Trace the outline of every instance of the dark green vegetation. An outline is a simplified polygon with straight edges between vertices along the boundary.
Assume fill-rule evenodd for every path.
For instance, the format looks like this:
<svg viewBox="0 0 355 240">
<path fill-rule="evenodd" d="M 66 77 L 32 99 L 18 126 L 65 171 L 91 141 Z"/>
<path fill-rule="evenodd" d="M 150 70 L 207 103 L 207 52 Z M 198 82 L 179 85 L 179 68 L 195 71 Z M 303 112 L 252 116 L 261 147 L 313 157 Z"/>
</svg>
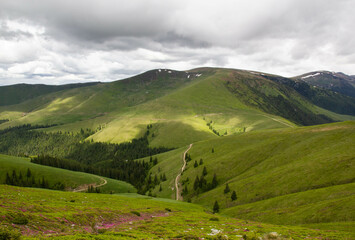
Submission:
<svg viewBox="0 0 355 240">
<path fill-rule="evenodd" d="M 103 193 L 119 193 L 136 192 L 137 190 L 129 183 L 108 178 L 104 178 L 96 175 L 79 172 L 75 172 L 67 170 L 31 163 L 29 158 L 23 158 L 4 155 L 0 155 L 0 182 L 1 184 L 16 185 L 28 187 L 37 187 L 62 190 L 71 191 L 86 191 L 88 186 L 97 186 L 102 185 L 99 190 Z"/>
<path fill-rule="evenodd" d="M 231 218 L 220 215 L 215 215 L 198 205 L 134 195 L 112 195 L 73 193 L 14 187 L 0 185 L 0 211 L 1 221 L 0 234 L 10 234 L 17 237 L 21 231 L 28 239 L 37 239 L 43 237 L 49 237 L 53 239 L 173 239 L 197 239 L 201 238 L 210 239 L 229 239 L 256 239 L 260 237 L 264 239 L 272 239 L 267 237 L 274 235 L 280 239 L 349 239 L 354 238 L 354 234 L 342 231 L 322 231 L 299 227 L 290 227 L 259 223 Z"/>
<path fill-rule="evenodd" d="M 88 85 L 50 92 L 46 90 L 34 97 L 25 96 L 18 104 L 0 106 L 0 152 L 17 156 L 30 156 L 32 160 L 0 155 L 2 176 L 1 182 L 21 186 L 83 191 L 89 191 L 90 195 L 35 190 L 44 199 L 53 198 L 57 201 L 44 201 L 53 211 L 46 216 L 53 225 L 47 225 L 36 211 L 19 214 L 14 210 L 13 215 L 3 217 L 2 225 L 16 224 L 12 227 L 36 238 L 38 234 L 71 235 L 73 239 L 87 238 L 89 233 L 96 239 L 137 237 L 141 238 L 160 237 L 193 239 L 197 236 L 217 238 L 217 230 L 224 226 L 222 232 L 233 238 L 257 237 L 272 238 L 268 226 L 286 237 L 299 238 L 352 238 L 355 226 L 354 172 L 355 122 L 341 122 L 355 119 L 355 102 L 353 97 L 340 91 L 325 87 L 315 87 L 300 79 L 291 79 L 273 75 L 248 71 L 228 69 L 202 68 L 188 71 L 153 70 L 131 78 L 110 83 Z M 105 199 L 95 193 L 136 192 L 132 186 L 109 178 L 119 179 L 131 183 L 141 194 L 175 199 L 177 190 L 183 201 L 198 204 L 194 205 L 136 195 L 126 195 L 130 199 L 107 195 Z M 278 227 L 259 223 L 257 228 L 250 230 L 255 225 L 251 220 L 276 224 L 299 225 L 295 227 Z M 191 147 L 186 155 L 187 167 L 183 169 L 182 155 L 191 143 Z M 12 198 L 11 192 L 30 191 L 25 189 L 5 187 L 10 192 L 7 198 Z M 244 219 L 243 221 L 220 216 L 212 216 L 212 212 Z M 306 230 L 301 227 L 339 231 L 324 233 L 320 231 Z M 27 168 L 34 175 L 34 182 L 27 177 Z M 57 210 L 64 208 L 68 212 L 67 216 Z M 124 218 L 131 219 L 127 224 L 120 221 Z M 62 194 L 63 201 L 54 194 Z M 233 223 L 244 225 L 249 231 Z M 25 226 L 32 231 L 26 233 Z M 175 182 L 180 173 L 177 187 Z"/>
<path fill-rule="evenodd" d="M 99 175 L 128 182 L 145 192 L 144 188 L 147 171 L 157 162 L 142 162 L 132 161 L 134 159 L 170 150 L 166 148 L 149 148 L 147 137 L 149 130 L 149 126 L 146 134 L 142 137 L 138 139 L 134 139 L 129 143 L 114 144 L 83 141 L 86 137 L 93 133 L 89 130 L 81 130 L 78 134 L 68 133 L 47 133 L 36 130 L 47 126 L 38 126 L 25 125 L 21 126 L 0 130 L 0 152 L 7 154 L 19 156 L 24 156 L 39 155 L 31 159 L 32 162 L 44 165 L 56 167 L 76 171 L 80 171 Z"/>
</svg>

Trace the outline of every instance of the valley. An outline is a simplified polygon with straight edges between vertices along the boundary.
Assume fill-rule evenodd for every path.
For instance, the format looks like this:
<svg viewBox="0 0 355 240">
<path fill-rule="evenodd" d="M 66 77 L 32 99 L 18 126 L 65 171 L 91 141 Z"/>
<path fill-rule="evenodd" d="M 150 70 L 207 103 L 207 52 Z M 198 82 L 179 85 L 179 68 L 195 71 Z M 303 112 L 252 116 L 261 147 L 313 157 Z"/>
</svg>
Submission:
<svg viewBox="0 0 355 240">
<path fill-rule="evenodd" d="M 307 81 L 322 75 L 314 72 L 297 77 L 289 78 L 253 71 L 217 68 L 198 68 L 185 71 L 176 71 L 169 69 L 155 69 L 130 78 L 112 82 L 56 86 L 14 85 L 0 88 L 0 92 L 7 93 L 0 98 L 0 205 L 0 233 L 20 234 L 26 239 L 45 237 L 64 239 L 128 239 L 132 238 L 197 239 L 272 239 L 271 232 L 277 232 L 276 239 L 355 239 L 355 193 L 354 189 L 355 131 L 355 100 L 348 91 L 323 87 L 314 87 L 316 79 L 310 85 Z M 335 82 L 351 81 L 346 77 L 337 73 Z M 327 74 L 327 81 L 333 81 Z"/>
</svg>

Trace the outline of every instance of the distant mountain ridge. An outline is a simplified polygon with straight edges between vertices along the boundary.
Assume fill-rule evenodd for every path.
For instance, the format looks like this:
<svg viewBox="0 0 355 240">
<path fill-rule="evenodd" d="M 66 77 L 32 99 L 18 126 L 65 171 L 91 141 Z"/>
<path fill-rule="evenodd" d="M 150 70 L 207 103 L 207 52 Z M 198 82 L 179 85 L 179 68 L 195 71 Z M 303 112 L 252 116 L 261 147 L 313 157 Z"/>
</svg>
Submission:
<svg viewBox="0 0 355 240">
<path fill-rule="evenodd" d="M 304 81 L 259 72 L 242 70 L 217 68 L 199 68 L 185 71 L 176 71 L 169 69 L 154 69 L 130 78 L 107 83 L 95 83 L 57 86 L 17 85 L 0 87 L 1 98 L 7 100 L 6 104 L 0 104 L 0 119 L 7 120 L 0 124 L 0 129 L 25 124 L 58 125 L 44 131 L 67 131 L 78 132 L 82 128 L 89 128 L 96 132 L 87 139 L 95 141 L 119 143 L 144 135 L 147 124 L 153 124 L 154 136 L 148 135 L 151 146 L 179 147 L 198 141 L 216 138 L 222 135 L 230 135 L 236 133 L 266 129 L 287 128 L 299 125 L 310 125 L 355 119 L 355 105 L 354 98 L 322 88 L 315 88 Z M 169 137 L 173 134 L 174 138 Z"/>
<path fill-rule="evenodd" d="M 348 96 L 355 98 L 355 76 L 350 76 L 340 72 L 320 71 L 315 71 L 298 76 L 293 78 L 294 79 L 304 81 L 315 87 L 331 90 L 342 94 Z"/>
</svg>

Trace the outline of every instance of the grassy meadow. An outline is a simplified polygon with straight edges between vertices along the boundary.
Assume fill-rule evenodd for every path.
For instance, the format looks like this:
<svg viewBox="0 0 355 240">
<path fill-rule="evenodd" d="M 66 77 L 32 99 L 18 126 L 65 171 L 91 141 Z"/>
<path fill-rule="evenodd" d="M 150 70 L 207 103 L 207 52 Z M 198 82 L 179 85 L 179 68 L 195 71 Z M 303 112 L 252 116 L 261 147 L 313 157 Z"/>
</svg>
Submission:
<svg viewBox="0 0 355 240">
<path fill-rule="evenodd" d="M 179 239 L 195 239 L 199 238 L 212 239 L 235 239 L 265 237 L 277 234 L 278 238 L 289 239 L 353 239 L 354 234 L 343 231 L 331 231 L 313 230 L 302 227 L 281 226 L 242 220 L 211 213 L 210 210 L 198 205 L 161 199 L 147 198 L 142 198 L 134 196 L 94 194 L 61 192 L 49 190 L 23 188 L 0 185 L 0 218 L 0 232 L 11 232 L 12 235 L 21 234 L 23 239 L 49 238 L 54 239 Z"/>
</svg>

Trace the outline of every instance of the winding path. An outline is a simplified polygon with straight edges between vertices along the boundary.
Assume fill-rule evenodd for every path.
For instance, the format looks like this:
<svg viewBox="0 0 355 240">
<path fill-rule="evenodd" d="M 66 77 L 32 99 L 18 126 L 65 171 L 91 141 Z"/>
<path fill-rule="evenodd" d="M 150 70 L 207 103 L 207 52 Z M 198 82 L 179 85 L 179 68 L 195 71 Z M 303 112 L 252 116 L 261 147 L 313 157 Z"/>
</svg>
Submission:
<svg viewBox="0 0 355 240">
<path fill-rule="evenodd" d="M 73 192 L 80 192 L 87 191 L 89 186 L 92 186 L 97 188 L 103 186 L 107 184 L 107 180 L 101 177 L 99 177 L 101 181 L 102 179 L 103 183 L 96 185 L 98 184 L 88 184 L 82 185 L 78 187 L 75 189 L 73 189 Z"/>
<path fill-rule="evenodd" d="M 176 196 L 176 200 L 182 199 L 180 192 L 182 191 L 178 188 L 180 177 L 181 179 L 181 174 L 184 170 L 186 166 L 186 155 L 187 153 L 191 148 L 193 144 L 190 144 L 188 149 L 184 152 L 183 157 L 182 159 L 184 163 L 181 169 L 181 171 L 176 177 L 175 182 Z"/>
</svg>

